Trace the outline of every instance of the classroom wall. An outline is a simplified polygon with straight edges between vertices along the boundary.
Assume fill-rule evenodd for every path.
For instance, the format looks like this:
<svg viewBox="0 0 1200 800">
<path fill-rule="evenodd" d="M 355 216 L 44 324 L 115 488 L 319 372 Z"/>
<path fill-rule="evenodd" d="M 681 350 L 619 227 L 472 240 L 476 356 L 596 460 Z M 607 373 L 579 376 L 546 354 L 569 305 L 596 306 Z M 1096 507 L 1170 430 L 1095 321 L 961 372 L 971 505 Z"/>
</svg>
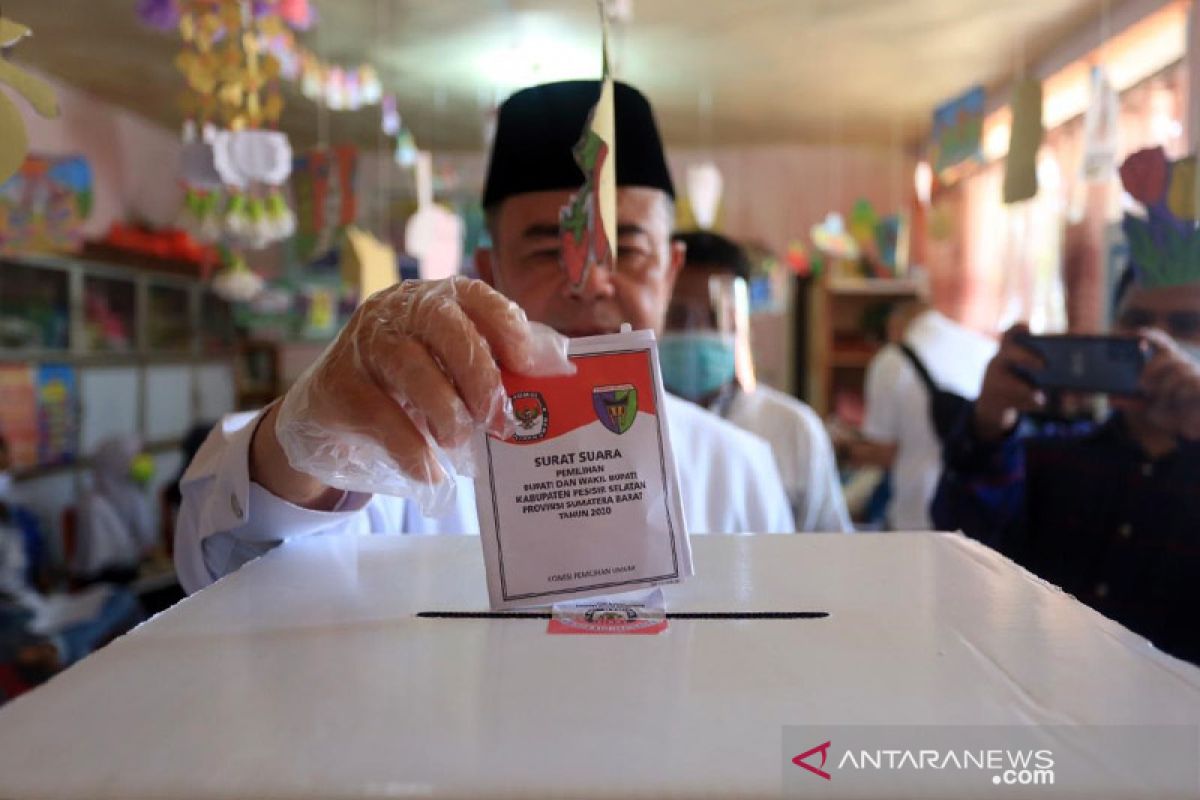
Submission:
<svg viewBox="0 0 1200 800">
<path fill-rule="evenodd" d="M 140 218 L 157 225 L 171 224 L 178 212 L 180 193 L 176 182 L 170 179 L 171 170 L 178 161 L 181 144 L 179 133 L 161 127 L 134 113 L 105 102 L 42 73 L 26 68 L 55 87 L 61 110 L 59 119 L 45 119 L 39 116 L 20 98 L 14 100 L 25 120 L 31 153 L 39 155 L 84 155 L 93 169 L 94 207 L 84 229 L 87 236 L 102 236 L 113 222 L 130 218 Z"/>
<path fill-rule="evenodd" d="M 769 146 L 683 149 L 670 148 L 668 155 L 677 193 L 685 194 L 687 167 L 712 160 L 722 172 L 724 189 L 718 226 L 723 233 L 740 240 L 761 242 L 781 256 L 793 239 L 809 243 L 809 230 L 834 209 L 847 216 L 856 200 L 867 198 L 880 214 L 893 213 L 906 203 L 912 187 L 914 161 L 899 149 L 864 145 L 782 144 Z"/>
<path fill-rule="evenodd" d="M 668 148 L 668 160 L 678 195 L 685 194 L 687 166 L 712 160 L 723 174 L 724 190 L 718 225 L 723 232 L 737 239 L 759 241 L 781 254 L 793 239 L 808 239 L 809 229 L 834 208 L 847 215 L 858 198 L 868 198 L 880 213 L 890 213 L 908 202 L 915 162 L 899 149 L 865 145 L 783 144 L 757 147 Z M 379 210 L 381 203 L 415 197 L 411 171 L 394 166 L 390 153 L 362 152 L 358 174 L 360 224 L 377 232 L 381 230 Z M 457 176 L 457 194 L 478 197 L 487 172 L 485 153 L 435 153 L 435 171 L 450 165 Z"/>
<path fill-rule="evenodd" d="M 856 200 L 866 198 L 882 214 L 898 211 L 910 198 L 915 161 L 901 149 L 866 145 L 782 144 L 756 147 L 669 148 L 668 159 L 678 196 L 685 196 L 688 166 L 712 160 L 722 172 L 724 189 L 717 227 L 724 233 L 740 241 L 758 242 L 781 256 L 794 239 L 810 244 L 810 229 L 834 209 L 847 216 Z M 416 197 L 411 170 L 396 168 L 389 153 L 362 153 L 358 175 L 360 224 L 379 235 L 386 229 L 379 209 L 400 205 Z M 760 380 L 789 392 L 795 386 L 792 311 L 787 305 L 777 312 L 757 314 L 753 321 L 754 349 Z M 435 173 L 450 166 L 457 177 L 457 196 L 477 197 L 486 176 L 487 161 L 484 153 L 435 154 Z M 391 230 L 396 241 L 402 231 L 402 219 L 392 218 Z M 780 294 L 788 288 L 788 280 L 781 275 Z"/>
</svg>

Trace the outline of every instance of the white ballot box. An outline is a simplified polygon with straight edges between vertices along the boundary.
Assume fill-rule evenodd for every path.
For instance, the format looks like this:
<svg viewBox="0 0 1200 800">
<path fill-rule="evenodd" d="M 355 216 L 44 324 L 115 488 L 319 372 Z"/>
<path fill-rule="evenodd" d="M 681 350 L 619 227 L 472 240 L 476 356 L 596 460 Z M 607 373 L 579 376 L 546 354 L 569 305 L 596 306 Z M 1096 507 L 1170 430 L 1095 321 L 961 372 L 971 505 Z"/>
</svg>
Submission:
<svg viewBox="0 0 1200 800">
<path fill-rule="evenodd" d="M 653 636 L 550 636 L 545 618 L 491 618 L 479 543 L 467 537 L 312 537 L 291 542 L 175 606 L 46 684 L 0 709 L 0 798 L 59 798 L 638 797 L 1197 797 L 1196 751 L 1180 776 L 1178 748 L 1194 747 L 1200 715 L 1200 669 L 1172 658 L 984 547 L 955 534 L 695 537 L 695 579 L 663 588 L 669 615 L 729 613 L 743 618 L 670 618 L 667 630 Z M 919 793 L 902 776 L 861 764 L 882 759 L 880 743 L 915 749 L 950 736 L 939 759 L 952 749 L 1000 751 L 996 769 L 924 769 Z M 1015 748 L 1033 753 L 1025 769 L 1006 768 Z M 480 617 L 428 618 L 422 612 L 480 612 Z M 769 613 L 827 612 L 818 618 L 754 616 Z M 1008 779 L 1039 781 L 1003 794 Z M 1113 753 L 1113 737 L 1134 743 Z M 1173 753 L 1165 770 L 1154 753 Z M 1048 786 L 1044 766 L 1047 752 L 1053 765 Z"/>
</svg>

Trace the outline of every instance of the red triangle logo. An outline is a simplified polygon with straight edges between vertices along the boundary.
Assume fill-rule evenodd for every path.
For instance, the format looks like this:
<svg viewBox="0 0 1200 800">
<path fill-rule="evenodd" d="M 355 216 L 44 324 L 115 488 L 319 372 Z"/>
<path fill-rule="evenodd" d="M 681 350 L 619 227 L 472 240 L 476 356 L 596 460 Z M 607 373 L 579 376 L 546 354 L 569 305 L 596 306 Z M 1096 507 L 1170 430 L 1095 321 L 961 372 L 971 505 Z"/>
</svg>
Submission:
<svg viewBox="0 0 1200 800">
<path fill-rule="evenodd" d="M 823 770 L 826 763 L 828 750 L 831 745 L 831 741 L 827 741 L 822 744 L 812 748 L 798 755 L 792 759 L 792 763 L 826 780 L 831 780 L 831 775 Z M 819 752 L 820 754 L 820 766 L 816 767 L 806 762 L 806 759 Z"/>
</svg>

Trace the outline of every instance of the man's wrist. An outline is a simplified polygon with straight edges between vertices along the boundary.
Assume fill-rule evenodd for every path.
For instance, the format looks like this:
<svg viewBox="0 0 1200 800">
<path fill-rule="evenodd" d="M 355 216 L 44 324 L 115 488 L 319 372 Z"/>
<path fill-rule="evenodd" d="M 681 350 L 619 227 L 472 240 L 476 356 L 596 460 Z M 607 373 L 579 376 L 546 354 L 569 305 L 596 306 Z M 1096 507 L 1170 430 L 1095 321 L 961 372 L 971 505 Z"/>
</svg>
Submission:
<svg viewBox="0 0 1200 800">
<path fill-rule="evenodd" d="M 974 437 L 982 443 L 995 444 L 1008 437 L 1015 429 L 1019 420 L 1019 415 L 1014 412 L 1007 410 L 998 415 L 986 413 L 981 414 L 977 404 L 972 412 L 970 430 Z"/>
<path fill-rule="evenodd" d="M 312 476 L 294 469 L 290 464 L 275 434 L 275 428 L 280 402 L 276 400 L 262 415 L 252 436 L 249 452 L 249 476 L 251 481 L 257 483 L 272 494 L 295 505 L 313 510 L 330 511 L 336 507 L 344 495 L 343 491 L 328 486 Z"/>
</svg>

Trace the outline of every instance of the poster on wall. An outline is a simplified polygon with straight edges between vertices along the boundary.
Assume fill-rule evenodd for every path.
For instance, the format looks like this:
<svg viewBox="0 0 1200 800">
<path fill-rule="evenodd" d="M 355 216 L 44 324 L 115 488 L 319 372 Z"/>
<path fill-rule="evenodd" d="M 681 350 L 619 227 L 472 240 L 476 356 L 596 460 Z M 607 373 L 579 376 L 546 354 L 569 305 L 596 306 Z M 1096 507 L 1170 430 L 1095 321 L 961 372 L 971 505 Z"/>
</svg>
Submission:
<svg viewBox="0 0 1200 800">
<path fill-rule="evenodd" d="M 29 364 L 0 364 L 0 432 L 7 442 L 13 468 L 36 466 L 38 455 L 38 417 L 34 370 Z"/>
<path fill-rule="evenodd" d="M 946 183 L 953 182 L 963 164 L 982 160 L 982 138 L 985 107 L 985 92 L 983 86 L 976 86 L 962 95 L 947 102 L 935 109 L 932 136 L 931 161 L 939 179 Z"/>
<path fill-rule="evenodd" d="M 38 368 L 36 376 L 37 428 L 37 460 L 40 465 L 61 464 L 72 460 L 76 457 L 77 399 L 77 385 L 74 369 L 68 365 L 58 364 L 43 364 Z"/>
<path fill-rule="evenodd" d="M 48 157 L 30 155 L 15 174 L 0 186 L 0 254 L 37 251 L 75 251 L 82 245 L 83 224 L 90 213 L 93 201 L 93 180 L 89 164 L 82 156 Z"/>
</svg>

